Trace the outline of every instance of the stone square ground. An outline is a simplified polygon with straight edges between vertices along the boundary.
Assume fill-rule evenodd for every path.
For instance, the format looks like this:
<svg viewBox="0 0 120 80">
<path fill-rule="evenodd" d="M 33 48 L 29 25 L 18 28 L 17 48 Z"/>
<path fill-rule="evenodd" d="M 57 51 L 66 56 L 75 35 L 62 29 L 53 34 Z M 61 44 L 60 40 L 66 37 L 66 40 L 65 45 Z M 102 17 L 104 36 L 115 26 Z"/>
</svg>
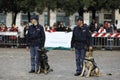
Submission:
<svg viewBox="0 0 120 80">
<path fill-rule="evenodd" d="M 98 77 L 92 77 L 88 78 L 82 77 L 75 77 L 74 75 L 76 67 L 75 66 L 75 58 L 74 51 L 60 50 L 52 50 L 47 53 L 47 54 L 49 58 L 49 63 L 51 67 L 54 71 L 46 75 L 44 74 L 31 74 L 27 72 L 30 70 L 30 59 L 29 52 L 25 50 L 27 49 L 13 48 L 0 48 L 0 80 L 120 80 L 120 51 L 112 50 L 114 51 L 109 51 L 97 50 L 93 52 L 93 55 L 97 64 L 100 69 L 102 76 Z M 105 74 L 110 74 L 108 73 L 113 74 L 110 76 Z"/>
</svg>

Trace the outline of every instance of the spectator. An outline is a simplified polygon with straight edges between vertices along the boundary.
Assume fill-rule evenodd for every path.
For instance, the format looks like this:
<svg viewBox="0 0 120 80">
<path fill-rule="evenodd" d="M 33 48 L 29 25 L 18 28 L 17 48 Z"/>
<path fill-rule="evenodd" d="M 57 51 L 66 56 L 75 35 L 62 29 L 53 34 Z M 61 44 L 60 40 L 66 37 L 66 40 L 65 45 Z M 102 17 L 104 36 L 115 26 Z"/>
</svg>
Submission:
<svg viewBox="0 0 120 80">
<path fill-rule="evenodd" d="M 114 33 L 119 33 L 117 31 L 117 27 L 114 27 Z"/>
<path fill-rule="evenodd" d="M 56 28 L 53 26 L 52 28 L 51 26 L 50 32 L 56 32 Z"/>
<path fill-rule="evenodd" d="M 104 46 L 106 42 L 104 41 L 106 41 L 105 38 L 101 37 L 100 37 L 95 40 L 94 38 L 94 45 L 97 41 L 98 43 L 98 44 L 102 45 L 102 50 L 104 50 Z M 106 33 L 106 29 L 105 29 L 103 24 L 100 25 L 100 30 L 99 28 L 98 33 Z"/>
<path fill-rule="evenodd" d="M 113 29 L 110 23 L 108 21 L 105 25 L 106 32 L 109 33 L 113 33 Z"/>
<path fill-rule="evenodd" d="M 19 39 L 19 44 L 23 44 L 24 42 L 24 23 L 21 23 L 21 26 L 18 27 Z"/>
<path fill-rule="evenodd" d="M 26 38 L 28 31 L 29 27 L 29 23 L 25 25 L 24 30 L 24 34 L 25 40 L 24 38 L 24 43 L 26 43 Z"/>
<path fill-rule="evenodd" d="M 90 25 L 90 30 L 92 33 L 97 32 L 98 32 L 99 28 L 99 26 L 95 19 L 93 19 L 92 23 Z"/>
<path fill-rule="evenodd" d="M 53 24 L 53 25 L 53 26 L 56 31 L 57 27 L 56 23 Z"/>
<path fill-rule="evenodd" d="M 65 31 L 65 28 L 62 22 L 60 22 L 57 28 L 57 31 Z"/>
<path fill-rule="evenodd" d="M 117 28 L 114 23 L 111 23 L 111 26 L 113 30 L 113 33 L 117 33 Z"/>
<path fill-rule="evenodd" d="M 6 32 L 7 31 L 7 27 L 4 23 L 3 25 L 2 23 L 0 31 L 2 32 Z"/>
<path fill-rule="evenodd" d="M 51 28 L 50 26 L 50 30 L 49 28 L 48 32 L 56 32 L 56 26 L 55 22 Z"/>
<path fill-rule="evenodd" d="M 100 26 L 100 30 L 99 28 L 98 33 L 106 33 L 106 29 L 104 27 L 102 23 Z"/>
<path fill-rule="evenodd" d="M 0 35 L 0 41 L 4 41 L 5 44 L 8 40 L 8 36 L 2 35 Z M 7 28 L 5 24 L 1 24 L 1 27 L 0 32 L 6 32 L 7 30 Z M 5 47 L 8 47 L 4 45 L 2 45 Z"/>
<path fill-rule="evenodd" d="M 67 26 L 65 29 L 66 32 L 71 32 L 72 31 L 70 27 L 71 26 Z"/>
<path fill-rule="evenodd" d="M 50 28 L 46 23 L 44 27 L 45 29 L 45 31 L 49 31 L 50 29 Z"/>
<path fill-rule="evenodd" d="M 106 49 L 108 50 L 112 50 L 113 42 L 113 38 L 109 37 L 107 39 L 107 45 Z M 105 26 L 106 28 L 106 33 L 113 33 L 113 28 L 112 28 L 110 23 L 108 21 Z"/>
<path fill-rule="evenodd" d="M 10 31 L 14 32 L 18 32 L 18 29 L 15 24 L 12 24 L 11 29 L 10 27 Z"/>
<path fill-rule="evenodd" d="M 17 37 L 15 36 L 9 36 L 9 38 L 13 45 L 10 47 L 13 48 L 15 46 L 16 48 L 16 45 L 13 44 L 17 42 Z M 12 24 L 11 28 L 10 29 L 11 32 L 18 32 L 18 28 L 14 25 L 16 24 Z"/>
</svg>

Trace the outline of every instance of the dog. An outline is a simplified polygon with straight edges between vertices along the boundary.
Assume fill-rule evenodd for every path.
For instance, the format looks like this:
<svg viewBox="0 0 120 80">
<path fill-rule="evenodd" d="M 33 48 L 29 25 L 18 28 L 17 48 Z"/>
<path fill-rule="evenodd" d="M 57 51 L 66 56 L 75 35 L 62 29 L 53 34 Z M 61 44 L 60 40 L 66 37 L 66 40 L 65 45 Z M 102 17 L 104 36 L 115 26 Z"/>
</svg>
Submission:
<svg viewBox="0 0 120 80">
<path fill-rule="evenodd" d="M 86 77 L 94 76 L 99 77 L 100 76 L 100 72 L 99 69 L 96 64 L 92 54 L 93 51 L 92 50 L 88 50 L 90 51 L 86 53 L 85 60 L 83 62 L 83 67 L 82 72 L 80 76 L 83 77 L 85 73 L 86 68 L 88 70 L 87 73 Z"/>
<path fill-rule="evenodd" d="M 46 74 L 54 70 L 52 69 L 50 69 L 50 65 L 48 63 L 48 57 L 46 53 L 49 51 L 45 49 L 41 49 L 43 50 L 38 50 L 39 54 L 40 52 L 39 59 L 39 64 L 37 74 L 43 73 Z"/>
</svg>

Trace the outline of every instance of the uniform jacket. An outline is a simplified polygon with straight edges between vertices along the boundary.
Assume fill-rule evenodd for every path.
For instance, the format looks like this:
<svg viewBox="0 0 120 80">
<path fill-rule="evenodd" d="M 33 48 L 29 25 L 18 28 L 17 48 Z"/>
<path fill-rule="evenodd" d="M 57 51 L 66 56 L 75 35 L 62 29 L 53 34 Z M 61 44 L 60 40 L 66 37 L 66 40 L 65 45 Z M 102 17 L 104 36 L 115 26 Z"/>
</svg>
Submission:
<svg viewBox="0 0 120 80">
<path fill-rule="evenodd" d="M 84 49 L 88 46 L 92 46 L 92 39 L 89 29 L 86 25 L 83 25 L 81 28 L 78 26 L 75 27 L 73 31 L 71 43 L 71 48 L 73 48 L 73 47 L 77 49 Z"/>
<path fill-rule="evenodd" d="M 26 36 L 26 41 L 28 46 L 34 46 L 32 47 L 37 46 L 40 48 L 44 47 L 45 41 L 45 33 L 43 28 L 44 27 L 38 24 L 37 26 L 31 25 L 28 30 L 28 32 Z"/>
</svg>

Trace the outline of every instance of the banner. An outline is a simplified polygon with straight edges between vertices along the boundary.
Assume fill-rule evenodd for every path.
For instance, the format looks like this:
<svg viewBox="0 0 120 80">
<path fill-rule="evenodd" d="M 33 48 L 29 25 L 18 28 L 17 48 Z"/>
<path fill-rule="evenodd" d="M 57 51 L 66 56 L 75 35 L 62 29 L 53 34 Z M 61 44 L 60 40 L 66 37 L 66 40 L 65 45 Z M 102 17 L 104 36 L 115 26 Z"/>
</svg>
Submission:
<svg viewBox="0 0 120 80">
<path fill-rule="evenodd" d="M 45 32 L 46 36 L 45 47 L 61 47 L 70 48 L 71 44 L 71 42 L 72 32 L 66 33 L 68 32 L 50 32 L 52 33 L 48 32 Z"/>
<path fill-rule="evenodd" d="M 0 32 L 0 35 L 9 36 L 18 36 L 18 33 L 16 32 Z"/>
</svg>

